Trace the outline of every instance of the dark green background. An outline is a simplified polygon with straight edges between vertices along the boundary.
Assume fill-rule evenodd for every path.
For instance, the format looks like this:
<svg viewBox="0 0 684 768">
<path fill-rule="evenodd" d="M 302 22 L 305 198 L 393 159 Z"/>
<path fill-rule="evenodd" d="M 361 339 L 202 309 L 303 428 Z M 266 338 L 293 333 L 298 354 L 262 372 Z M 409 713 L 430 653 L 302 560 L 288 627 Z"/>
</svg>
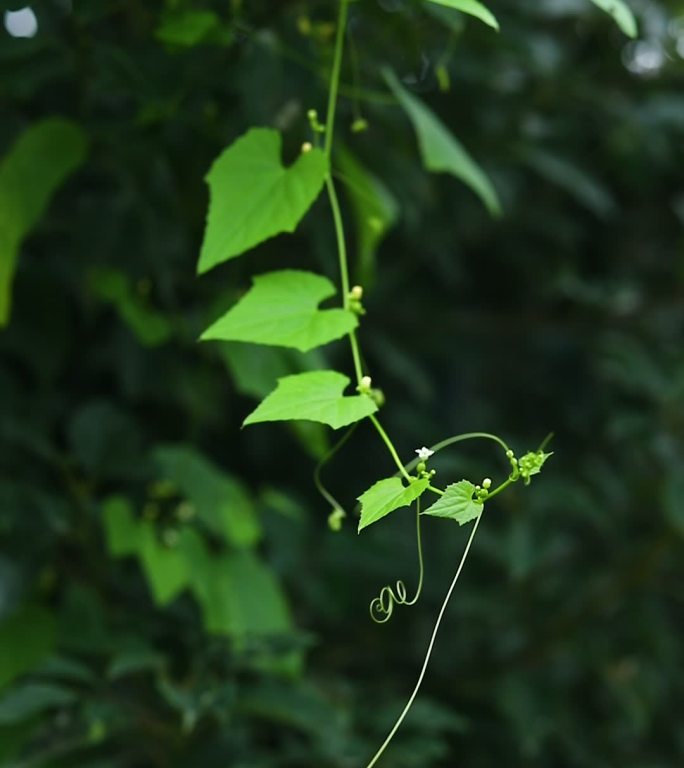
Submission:
<svg viewBox="0 0 684 768">
<path fill-rule="evenodd" d="M 425 524 L 427 569 L 424 599 L 380 628 L 368 621 L 367 604 L 385 582 L 416 579 L 411 515 L 401 513 L 357 537 L 353 521 L 335 535 L 310 477 L 327 433 L 266 424 L 239 431 L 241 421 L 279 373 L 300 369 L 311 360 L 195 343 L 202 328 L 248 286 L 250 275 L 283 265 L 309 268 L 337 279 L 333 234 L 324 199 L 316 204 L 296 236 L 282 236 L 200 279 L 194 276 L 208 198 L 203 178 L 215 155 L 253 124 L 281 128 L 289 159 L 308 136 L 306 109 L 324 111 L 335 2 L 201 2 L 87 1 L 70 3 L 35 2 L 40 32 L 31 41 L 0 34 L 0 153 L 35 121 L 58 114 L 80 123 L 91 143 L 87 162 L 60 190 L 37 230 L 22 248 L 10 326 L 0 334 L 0 679 L 14 677 L 0 692 L 0 766 L 90 767 L 357 768 L 372 756 L 412 689 L 435 616 L 467 535 L 442 519 Z M 437 19 L 409 0 L 363 0 L 351 6 L 350 32 L 363 99 L 341 99 L 339 136 L 385 184 L 400 203 L 401 219 L 379 250 L 373 276 L 364 270 L 368 310 L 360 337 L 373 377 L 388 397 L 383 417 L 403 456 L 458 431 L 497 431 L 521 453 L 554 430 L 553 457 L 530 488 L 517 487 L 491 504 L 444 624 L 421 696 L 382 765 L 412 767 L 674 768 L 684 762 L 684 569 L 684 4 L 636 0 L 643 40 L 665 53 L 661 68 L 634 72 L 645 51 L 626 40 L 608 17 L 581 0 L 491 0 L 502 33 L 454 15 Z M 113 558 L 104 533 L 103 504 L 121 496 L 167 541 L 192 522 L 177 519 L 183 491 L 157 504 L 154 490 L 166 477 L 157 449 L 171 443 L 203 455 L 244 488 L 264 534 L 254 554 L 288 596 L 293 628 L 274 638 L 259 625 L 226 635 L 207 632 L 195 599 L 186 592 L 167 606 L 156 606 L 137 558 Z M 422 171 L 410 125 L 387 93 L 379 69 L 386 63 L 437 112 L 490 174 L 506 209 L 502 220 L 492 220 L 471 192 L 454 180 Z M 376 435 L 363 425 L 325 477 L 350 510 L 358 493 L 394 470 Z M 440 479 L 503 477 L 506 467 L 494 450 L 475 444 L 440 461 Z M 214 9 L 218 23 L 187 39 L 185 10 Z M 325 349 L 326 364 L 350 372 L 347 345 Z M 349 131 L 358 107 L 371 126 L 364 134 Z M 246 600 L 259 599 L 250 580 L 234 586 Z M 343 73 L 345 98 L 354 90 L 349 55 Z M 439 91 L 438 67 L 447 68 L 452 87 Z M 233 551 L 207 534 L 212 548 Z"/>
</svg>

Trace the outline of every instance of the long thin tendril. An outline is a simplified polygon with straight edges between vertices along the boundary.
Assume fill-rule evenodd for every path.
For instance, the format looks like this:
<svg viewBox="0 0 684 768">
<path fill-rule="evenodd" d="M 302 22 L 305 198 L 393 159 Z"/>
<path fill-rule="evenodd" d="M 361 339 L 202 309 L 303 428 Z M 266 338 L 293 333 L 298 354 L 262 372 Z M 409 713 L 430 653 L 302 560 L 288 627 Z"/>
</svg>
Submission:
<svg viewBox="0 0 684 768">
<path fill-rule="evenodd" d="M 456 443 L 473 439 L 485 439 L 493 441 L 500 445 L 505 451 L 509 451 L 509 446 L 499 437 L 490 433 L 478 432 L 473 432 L 456 435 L 441 441 L 431 446 L 429 449 L 436 453 Z M 410 472 L 419 463 L 420 459 L 416 458 L 410 462 L 403 466 L 403 473 Z"/>
<path fill-rule="evenodd" d="M 371 601 L 369 608 L 371 618 L 375 623 L 384 624 L 391 618 L 395 605 L 401 605 L 412 606 L 417 602 L 422 591 L 424 572 L 424 562 L 422 546 L 420 506 L 420 498 L 416 503 L 416 536 L 419 571 L 418 583 L 413 598 L 408 599 L 405 583 L 401 580 L 397 581 L 394 588 L 388 585 L 382 588 L 378 596 Z"/>
<path fill-rule="evenodd" d="M 380 758 L 398 730 L 414 702 L 423 681 L 430 659 L 441 622 L 452 594 L 467 558 L 481 518 L 482 513 L 476 520 L 455 575 L 448 590 L 435 623 L 420 673 L 416 684 L 405 706 L 387 737 L 377 752 L 365 768 L 373 768 Z"/>
<path fill-rule="evenodd" d="M 323 482 L 321 477 L 321 473 L 326 464 L 336 455 L 352 436 L 358 425 L 358 422 L 351 426 L 323 457 L 316 466 L 313 475 L 314 482 L 316 487 L 319 492 L 333 508 L 333 511 L 344 516 L 347 514 L 344 508 L 326 487 Z"/>
</svg>

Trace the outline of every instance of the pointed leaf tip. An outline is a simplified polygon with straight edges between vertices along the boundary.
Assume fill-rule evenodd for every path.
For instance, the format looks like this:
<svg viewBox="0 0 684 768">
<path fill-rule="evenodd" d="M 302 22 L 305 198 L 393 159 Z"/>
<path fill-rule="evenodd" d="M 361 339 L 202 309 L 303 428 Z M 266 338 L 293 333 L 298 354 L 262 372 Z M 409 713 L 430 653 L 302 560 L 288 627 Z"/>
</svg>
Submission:
<svg viewBox="0 0 684 768">
<path fill-rule="evenodd" d="M 495 30 L 499 31 L 499 24 L 493 13 L 482 3 L 477 0 L 428 0 L 434 4 L 453 9 L 477 18 L 484 23 Z"/>
<path fill-rule="evenodd" d="M 605 12 L 612 16 L 615 21 L 624 34 L 631 38 L 636 38 L 638 33 L 638 27 L 635 16 L 627 4 L 622 0 L 591 0 L 591 2 Z"/>
</svg>

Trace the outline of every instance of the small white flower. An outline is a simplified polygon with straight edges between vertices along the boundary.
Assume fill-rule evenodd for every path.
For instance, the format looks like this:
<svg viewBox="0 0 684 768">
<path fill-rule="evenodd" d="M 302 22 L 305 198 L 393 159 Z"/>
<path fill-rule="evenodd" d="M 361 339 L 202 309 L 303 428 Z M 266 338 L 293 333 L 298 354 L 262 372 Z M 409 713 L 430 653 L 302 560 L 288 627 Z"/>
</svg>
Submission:
<svg viewBox="0 0 684 768">
<path fill-rule="evenodd" d="M 426 447 L 422 447 L 415 450 L 418 456 L 421 461 L 427 461 L 434 453 L 434 451 L 429 449 Z"/>
</svg>

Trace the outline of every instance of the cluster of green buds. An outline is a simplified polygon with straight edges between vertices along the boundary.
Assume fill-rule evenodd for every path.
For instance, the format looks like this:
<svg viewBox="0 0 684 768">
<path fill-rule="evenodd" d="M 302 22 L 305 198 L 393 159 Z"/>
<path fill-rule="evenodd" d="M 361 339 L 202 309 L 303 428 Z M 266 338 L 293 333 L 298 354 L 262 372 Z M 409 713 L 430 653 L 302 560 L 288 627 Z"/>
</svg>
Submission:
<svg viewBox="0 0 684 768">
<path fill-rule="evenodd" d="M 382 407 L 385 402 L 385 396 L 381 389 L 373 388 L 372 384 L 372 380 L 370 376 L 366 375 L 361 378 L 359 385 L 356 388 L 360 394 L 369 396 L 375 402 L 378 407 Z"/>
<path fill-rule="evenodd" d="M 532 475 L 539 474 L 544 463 L 553 453 L 546 453 L 542 450 L 528 452 L 519 459 L 515 457 L 514 452 L 510 449 L 506 451 L 506 455 L 510 462 L 512 471 L 510 476 L 511 480 L 516 480 L 522 478 L 525 485 L 530 485 Z"/>
<path fill-rule="evenodd" d="M 348 309 L 358 316 L 364 315 L 366 311 L 362 304 L 363 292 L 363 288 L 359 285 L 353 286 L 348 295 Z"/>
<path fill-rule="evenodd" d="M 492 482 L 491 478 L 487 477 L 482 480 L 481 485 L 476 485 L 474 494 L 477 501 L 482 502 L 486 500 L 489 495 L 489 489 L 491 488 Z"/>
<path fill-rule="evenodd" d="M 534 452 L 529 452 L 518 460 L 518 467 L 520 476 L 522 477 L 525 485 L 529 485 L 531 476 L 538 474 L 546 460 L 553 454 L 551 453 L 546 453 L 542 450 Z"/>
<path fill-rule="evenodd" d="M 307 112 L 307 116 L 312 131 L 316 134 L 321 134 L 325 132 L 325 125 L 320 123 L 317 110 L 313 109 L 309 109 Z"/>
</svg>

